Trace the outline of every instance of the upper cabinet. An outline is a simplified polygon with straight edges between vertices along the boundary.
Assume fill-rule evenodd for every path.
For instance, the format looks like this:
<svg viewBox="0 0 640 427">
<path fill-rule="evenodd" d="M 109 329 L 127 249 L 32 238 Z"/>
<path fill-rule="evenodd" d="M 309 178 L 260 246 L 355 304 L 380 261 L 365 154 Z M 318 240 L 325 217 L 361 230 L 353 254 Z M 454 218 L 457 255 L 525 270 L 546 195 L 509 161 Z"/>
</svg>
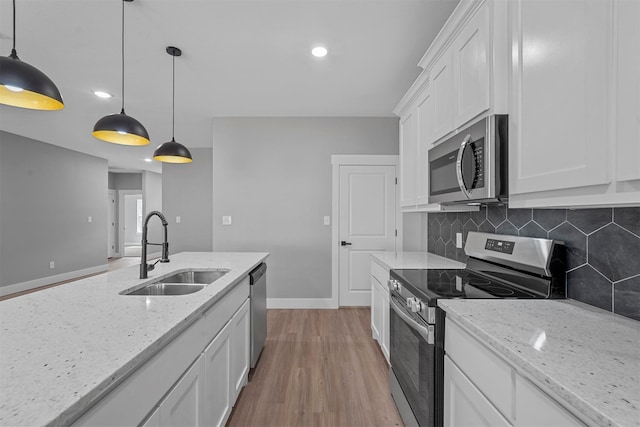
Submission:
<svg viewBox="0 0 640 427">
<path fill-rule="evenodd" d="M 533 0 L 509 1 L 510 10 L 512 63 L 511 67 L 510 150 L 510 207 L 550 207 L 595 206 L 640 203 L 640 28 L 640 2 L 624 0 L 601 2 L 572 0 L 548 2 Z"/>
<path fill-rule="evenodd" d="M 478 207 L 456 206 L 444 207 L 439 204 L 428 204 L 429 184 L 428 151 L 436 143 L 485 114 L 506 114 L 508 68 L 507 64 L 508 44 L 506 25 L 507 8 L 505 1 L 479 0 L 462 0 L 419 63 L 423 71 L 395 109 L 395 114 L 400 116 L 401 206 L 406 211 L 474 210 Z"/>
</svg>

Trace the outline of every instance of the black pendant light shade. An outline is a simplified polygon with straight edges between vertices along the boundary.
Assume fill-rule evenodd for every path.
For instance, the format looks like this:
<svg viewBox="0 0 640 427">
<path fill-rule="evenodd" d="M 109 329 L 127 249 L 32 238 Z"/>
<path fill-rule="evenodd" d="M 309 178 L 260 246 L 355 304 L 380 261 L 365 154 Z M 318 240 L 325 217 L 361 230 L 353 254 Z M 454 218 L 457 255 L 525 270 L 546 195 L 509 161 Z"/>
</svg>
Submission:
<svg viewBox="0 0 640 427">
<path fill-rule="evenodd" d="M 11 53 L 8 57 L 0 57 L 0 103 L 16 107 L 39 110 L 59 110 L 64 108 L 62 97 L 56 85 L 43 72 L 19 59 L 15 47 L 15 0 L 13 0 L 13 47 Z"/>
<path fill-rule="evenodd" d="M 172 137 L 172 140 L 164 143 L 157 147 L 154 153 L 153 157 L 155 160 L 167 163 L 188 163 L 192 162 L 192 156 L 188 149 L 183 145 L 179 143 Z"/>
<path fill-rule="evenodd" d="M 172 98 L 173 102 L 172 109 L 172 140 L 164 143 L 157 147 L 153 155 L 154 160 L 166 163 L 192 163 L 192 156 L 188 149 L 183 145 L 175 141 L 174 133 L 175 134 L 175 56 L 181 56 L 182 52 L 179 48 L 170 46 L 166 48 L 166 52 L 173 57 L 173 75 Z"/>
<path fill-rule="evenodd" d="M 103 117 L 94 125 L 93 134 L 98 139 L 109 142 L 123 145 L 140 146 L 149 144 L 149 136 L 144 126 L 136 119 L 127 115 L 122 109 L 121 113 L 115 113 Z"/>
<path fill-rule="evenodd" d="M 123 0 L 122 7 L 122 44 L 121 48 L 122 60 L 122 105 L 121 112 L 107 115 L 98 120 L 94 126 L 92 134 L 98 139 L 108 142 L 122 145 L 135 146 L 141 146 L 149 144 L 149 135 L 146 129 L 139 121 L 125 113 L 124 108 L 124 76 L 125 72 L 124 59 L 124 2 L 130 2 L 134 0 Z"/>
</svg>

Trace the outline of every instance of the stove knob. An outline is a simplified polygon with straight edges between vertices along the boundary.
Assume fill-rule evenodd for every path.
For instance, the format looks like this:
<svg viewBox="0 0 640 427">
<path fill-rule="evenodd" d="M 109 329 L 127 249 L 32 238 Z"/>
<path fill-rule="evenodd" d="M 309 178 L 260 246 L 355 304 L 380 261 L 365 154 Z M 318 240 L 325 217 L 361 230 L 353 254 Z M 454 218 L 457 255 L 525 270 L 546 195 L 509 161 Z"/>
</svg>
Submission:
<svg viewBox="0 0 640 427">
<path fill-rule="evenodd" d="M 417 298 L 413 298 L 411 304 L 410 308 L 412 312 L 417 313 L 415 312 L 420 312 L 422 309 L 422 302 Z"/>
<path fill-rule="evenodd" d="M 401 292 L 401 285 L 396 279 L 394 282 L 394 290 L 397 292 Z"/>
</svg>

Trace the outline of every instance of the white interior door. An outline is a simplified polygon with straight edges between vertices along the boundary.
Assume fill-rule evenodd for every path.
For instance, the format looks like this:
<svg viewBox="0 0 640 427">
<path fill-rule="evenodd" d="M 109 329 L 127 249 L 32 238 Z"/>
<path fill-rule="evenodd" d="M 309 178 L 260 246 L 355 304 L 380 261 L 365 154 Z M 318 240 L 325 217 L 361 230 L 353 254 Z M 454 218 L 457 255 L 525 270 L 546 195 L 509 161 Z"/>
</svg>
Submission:
<svg viewBox="0 0 640 427">
<path fill-rule="evenodd" d="M 339 306 L 369 306 L 371 302 L 370 261 L 370 254 L 375 251 L 396 250 L 396 167 L 391 165 L 340 165 L 339 177 Z"/>
<path fill-rule="evenodd" d="M 115 249 L 116 241 L 116 190 L 108 190 L 107 204 L 108 212 L 107 232 L 108 234 L 108 258 L 114 257 L 116 254 L 116 247 Z"/>
</svg>

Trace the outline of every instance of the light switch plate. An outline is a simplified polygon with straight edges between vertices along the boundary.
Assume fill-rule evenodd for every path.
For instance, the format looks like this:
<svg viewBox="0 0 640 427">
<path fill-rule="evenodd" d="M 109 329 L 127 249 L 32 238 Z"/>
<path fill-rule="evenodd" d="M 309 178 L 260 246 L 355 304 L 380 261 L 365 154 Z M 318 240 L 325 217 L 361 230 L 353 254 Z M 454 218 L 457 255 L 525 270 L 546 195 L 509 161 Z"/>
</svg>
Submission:
<svg viewBox="0 0 640 427">
<path fill-rule="evenodd" d="M 324 216 L 324 225 L 331 225 L 331 220 L 330 216 Z"/>
<path fill-rule="evenodd" d="M 52 260 L 49 264 L 49 268 L 52 269 L 56 268 L 55 267 L 55 262 L 53 261 Z"/>
<path fill-rule="evenodd" d="M 462 233 L 456 233 L 456 247 L 458 248 L 462 248 L 463 244 L 462 239 Z"/>
<path fill-rule="evenodd" d="M 180 216 L 176 216 L 176 223 L 181 223 L 181 218 Z"/>
<path fill-rule="evenodd" d="M 231 225 L 232 223 L 232 217 L 230 216 L 223 216 L 222 219 L 222 224 L 225 225 Z"/>
<path fill-rule="evenodd" d="M 90 215 L 88 218 L 88 223 L 92 223 L 92 218 Z"/>
</svg>

